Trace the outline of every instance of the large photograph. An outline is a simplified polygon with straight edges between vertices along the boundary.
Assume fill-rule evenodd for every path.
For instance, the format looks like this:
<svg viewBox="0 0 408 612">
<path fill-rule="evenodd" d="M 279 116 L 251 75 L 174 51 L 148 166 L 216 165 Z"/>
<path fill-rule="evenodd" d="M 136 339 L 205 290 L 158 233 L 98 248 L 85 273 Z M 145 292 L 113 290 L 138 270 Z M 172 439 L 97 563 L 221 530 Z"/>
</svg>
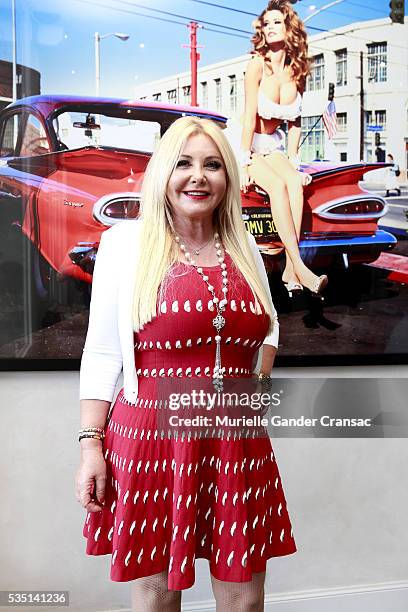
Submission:
<svg viewBox="0 0 408 612">
<path fill-rule="evenodd" d="M 406 553 L 408 397 L 408 70 L 408 24 L 402 0 L 153 0 L 0 0 L 0 362 L 3 439 L 1 493 L 0 607 L 68 608 L 72 612 L 339 612 L 408 612 L 408 589 Z"/>
<path fill-rule="evenodd" d="M 305 27 L 306 44 L 294 26 L 290 43 L 298 50 L 296 68 L 289 77 L 282 65 L 280 99 L 276 94 L 271 65 L 262 61 L 262 43 L 256 22 L 263 6 L 219 6 L 191 1 L 170 7 L 165 1 L 146 6 L 112 0 L 100 7 L 96 18 L 94 1 L 76 0 L 63 6 L 33 0 L 2 4 L 0 55 L 0 368 L 78 368 L 86 334 L 94 264 L 102 233 L 113 225 L 139 217 L 140 194 L 146 166 L 164 133 L 182 115 L 209 118 L 223 129 L 234 150 L 241 175 L 242 218 L 253 235 L 264 260 L 281 327 L 277 365 L 353 363 L 406 363 L 408 358 L 407 308 L 408 304 L 407 85 L 404 61 L 408 36 L 397 9 L 391 11 L 387 1 L 364 5 L 339 1 L 315 5 L 293 3 Z M 257 109 L 253 142 L 249 141 L 248 110 L 256 97 Z M 81 21 L 73 19 L 80 8 Z"/>
</svg>

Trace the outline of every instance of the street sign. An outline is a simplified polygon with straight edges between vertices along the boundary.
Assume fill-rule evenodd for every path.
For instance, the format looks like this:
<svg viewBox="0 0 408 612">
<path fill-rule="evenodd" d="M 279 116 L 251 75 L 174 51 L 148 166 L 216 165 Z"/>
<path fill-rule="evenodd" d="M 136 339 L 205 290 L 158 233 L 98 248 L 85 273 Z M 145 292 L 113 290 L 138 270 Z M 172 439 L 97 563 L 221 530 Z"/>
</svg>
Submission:
<svg viewBox="0 0 408 612">
<path fill-rule="evenodd" d="M 383 129 L 385 128 L 381 125 L 380 125 L 371 124 L 367 125 L 367 131 L 378 132 L 385 130 Z"/>
</svg>

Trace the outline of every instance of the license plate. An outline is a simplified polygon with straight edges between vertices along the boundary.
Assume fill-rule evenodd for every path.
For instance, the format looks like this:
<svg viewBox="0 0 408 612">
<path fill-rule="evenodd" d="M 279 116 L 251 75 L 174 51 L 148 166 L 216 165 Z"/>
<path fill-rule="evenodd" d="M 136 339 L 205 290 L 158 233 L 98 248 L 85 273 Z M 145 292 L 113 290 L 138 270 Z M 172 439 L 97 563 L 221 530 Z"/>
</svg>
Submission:
<svg viewBox="0 0 408 612">
<path fill-rule="evenodd" d="M 266 238 L 278 238 L 278 234 L 275 223 L 273 219 L 269 208 L 243 208 L 242 213 L 243 219 L 247 230 L 257 238 L 263 237 Z"/>
</svg>

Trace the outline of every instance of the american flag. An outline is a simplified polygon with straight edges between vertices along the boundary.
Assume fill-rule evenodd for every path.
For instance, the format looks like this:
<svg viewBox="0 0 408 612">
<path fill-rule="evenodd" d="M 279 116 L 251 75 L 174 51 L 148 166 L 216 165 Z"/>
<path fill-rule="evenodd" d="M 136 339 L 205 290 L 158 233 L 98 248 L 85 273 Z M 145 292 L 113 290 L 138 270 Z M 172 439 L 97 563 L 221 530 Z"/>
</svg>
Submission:
<svg viewBox="0 0 408 612">
<path fill-rule="evenodd" d="M 334 101 L 328 101 L 327 105 L 323 113 L 323 121 L 328 134 L 330 140 L 336 135 L 337 131 L 337 124 L 336 107 Z"/>
</svg>

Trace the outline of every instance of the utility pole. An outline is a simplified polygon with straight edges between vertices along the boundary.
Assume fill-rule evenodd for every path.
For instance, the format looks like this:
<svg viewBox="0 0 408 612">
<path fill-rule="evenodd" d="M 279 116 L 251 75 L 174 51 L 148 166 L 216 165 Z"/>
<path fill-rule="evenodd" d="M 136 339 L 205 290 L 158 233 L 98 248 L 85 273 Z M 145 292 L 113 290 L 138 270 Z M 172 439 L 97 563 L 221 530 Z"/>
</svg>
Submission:
<svg viewBox="0 0 408 612">
<path fill-rule="evenodd" d="M 364 126 L 365 120 L 364 97 L 364 74 L 363 70 L 364 66 L 364 60 L 363 53 L 361 50 L 360 55 L 360 77 L 359 75 L 360 81 L 360 161 L 364 160 L 364 137 L 365 133 Z"/>
<path fill-rule="evenodd" d="M 197 30 L 198 26 L 197 22 L 190 22 L 189 26 L 190 34 L 190 43 L 191 45 L 190 50 L 191 72 L 191 106 L 197 106 L 197 66 L 200 56 L 197 50 Z"/>
<path fill-rule="evenodd" d="M 190 56 L 191 78 L 191 86 L 190 97 L 192 106 L 198 106 L 197 97 L 197 71 L 198 63 L 200 59 L 200 55 L 197 51 L 198 48 L 197 43 L 197 30 L 200 26 L 197 22 L 191 21 L 188 25 L 190 32 L 190 45 L 183 45 L 183 47 L 190 47 Z"/>
<path fill-rule="evenodd" d="M 12 64 L 12 94 L 13 102 L 17 101 L 17 47 L 16 24 L 16 7 L 15 0 L 12 0 L 12 51 L 13 55 Z"/>
</svg>

